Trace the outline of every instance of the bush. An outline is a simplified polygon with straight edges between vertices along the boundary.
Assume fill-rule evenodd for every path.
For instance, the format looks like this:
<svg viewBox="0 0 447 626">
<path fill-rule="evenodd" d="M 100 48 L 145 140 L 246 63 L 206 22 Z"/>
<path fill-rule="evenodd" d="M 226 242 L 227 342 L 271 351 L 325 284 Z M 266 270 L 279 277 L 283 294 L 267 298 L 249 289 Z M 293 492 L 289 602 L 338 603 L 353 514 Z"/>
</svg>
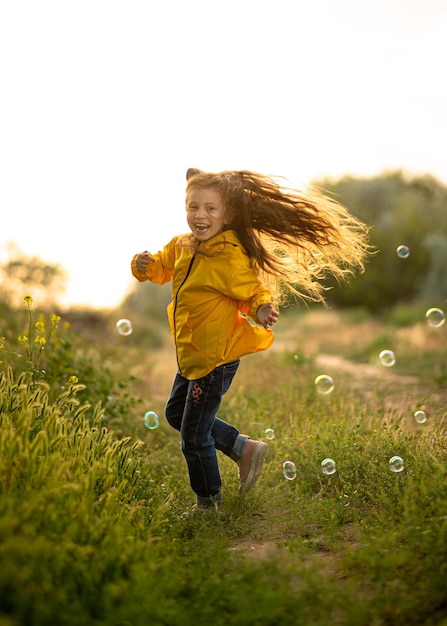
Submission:
<svg viewBox="0 0 447 626">
<path fill-rule="evenodd" d="M 355 215 L 371 226 L 371 242 L 377 253 L 370 258 L 365 274 L 352 278 L 348 286 L 329 283 L 332 288 L 328 295 L 329 303 L 340 307 L 363 306 L 375 313 L 386 311 L 397 304 L 420 300 L 429 301 L 445 298 L 445 287 L 447 283 L 446 247 L 447 235 L 447 189 L 429 176 L 407 180 L 400 172 L 387 174 L 371 179 L 362 179 L 346 177 L 336 182 L 324 180 L 316 184 L 331 193 Z M 408 258 L 399 258 L 395 251 L 399 245 L 407 245 L 410 253 Z"/>
</svg>

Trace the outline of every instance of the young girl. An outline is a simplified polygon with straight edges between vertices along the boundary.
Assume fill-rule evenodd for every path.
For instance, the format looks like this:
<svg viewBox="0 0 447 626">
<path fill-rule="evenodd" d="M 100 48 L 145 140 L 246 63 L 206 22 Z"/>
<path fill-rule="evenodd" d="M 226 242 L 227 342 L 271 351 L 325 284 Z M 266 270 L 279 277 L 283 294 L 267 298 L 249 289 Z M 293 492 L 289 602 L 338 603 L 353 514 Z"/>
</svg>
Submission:
<svg viewBox="0 0 447 626">
<path fill-rule="evenodd" d="M 170 425 L 181 432 L 182 449 L 188 468 L 191 486 L 196 495 L 195 509 L 217 509 L 221 501 L 221 480 L 216 450 L 220 450 L 238 464 L 241 494 L 250 491 L 260 475 L 267 448 L 264 442 L 253 440 L 216 416 L 223 396 L 229 388 L 243 355 L 267 349 L 274 342 L 271 328 L 278 319 L 278 307 L 285 291 L 317 301 L 324 301 L 324 288 L 320 280 L 330 274 L 340 279 L 356 270 L 363 271 L 367 250 L 367 228 L 339 204 L 319 193 L 307 194 L 284 188 L 271 178 L 248 171 L 228 171 L 215 174 L 189 168 L 187 174 L 186 213 L 190 234 L 175 237 L 159 252 L 153 255 L 145 250 L 132 258 L 132 273 L 139 280 L 162 284 L 172 280 L 172 300 L 168 308 L 169 321 L 176 348 L 178 369 L 166 408 L 166 417 Z"/>
</svg>

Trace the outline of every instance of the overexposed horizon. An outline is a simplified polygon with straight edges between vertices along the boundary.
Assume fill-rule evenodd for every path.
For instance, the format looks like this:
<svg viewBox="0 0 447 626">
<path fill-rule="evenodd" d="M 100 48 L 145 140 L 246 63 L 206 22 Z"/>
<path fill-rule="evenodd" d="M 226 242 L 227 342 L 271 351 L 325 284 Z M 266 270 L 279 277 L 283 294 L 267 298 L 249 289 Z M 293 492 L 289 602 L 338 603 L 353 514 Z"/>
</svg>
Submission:
<svg viewBox="0 0 447 626">
<path fill-rule="evenodd" d="M 411 176 L 430 174 L 446 185 L 445 147 L 447 143 L 447 87 L 443 76 L 447 47 L 447 4 L 441 0 L 428 0 L 423 4 L 408 0 L 318 0 L 314 2 L 229 0 L 223 5 L 197 0 L 182 4 L 80 0 L 76 3 L 25 0 L 19 3 L 0 2 L 0 78 L 3 93 L 0 103 L 0 261 L 11 242 L 25 254 L 62 265 L 70 277 L 61 304 L 116 308 L 135 283 L 130 274 L 131 255 L 143 249 L 158 251 L 172 236 L 187 230 L 184 208 L 185 171 L 190 166 L 207 170 L 248 169 L 288 178 L 294 184 L 305 185 L 316 179 L 348 175 L 369 177 L 399 169 Z"/>
</svg>

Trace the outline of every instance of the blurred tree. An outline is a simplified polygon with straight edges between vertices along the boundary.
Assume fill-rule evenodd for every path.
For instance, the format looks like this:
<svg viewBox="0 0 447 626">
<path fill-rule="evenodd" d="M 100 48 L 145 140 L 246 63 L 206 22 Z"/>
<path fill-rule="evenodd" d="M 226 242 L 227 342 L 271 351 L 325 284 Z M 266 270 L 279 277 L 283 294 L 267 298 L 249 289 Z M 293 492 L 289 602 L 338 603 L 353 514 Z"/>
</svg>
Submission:
<svg viewBox="0 0 447 626">
<path fill-rule="evenodd" d="M 330 193 L 354 214 L 371 226 L 371 243 L 377 251 L 368 263 L 365 274 L 353 277 L 347 286 L 327 282 L 331 289 L 328 295 L 329 304 L 339 306 L 362 306 L 373 312 L 383 311 L 399 303 L 446 298 L 447 248 L 447 189 L 429 175 L 408 180 L 401 172 L 392 172 L 370 179 L 345 177 L 336 182 L 325 180 L 313 183 Z M 408 258 L 399 258 L 396 252 L 398 245 L 407 245 L 410 252 Z"/>
<path fill-rule="evenodd" d="M 24 295 L 30 295 L 43 306 L 52 306 L 57 301 L 57 296 L 65 290 L 66 273 L 59 265 L 46 262 L 36 256 L 30 257 L 26 256 L 14 245 L 10 245 L 7 251 L 7 257 L 0 269 L 1 284 L 0 289 L 0 300 L 11 306 L 22 306 Z"/>
<path fill-rule="evenodd" d="M 429 263 L 427 275 L 420 287 L 420 295 L 422 300 L 426 301 L 430 300 L 444 302 L 447 298 L 447 233 L 434 232 L 425 236 L 422 243 L 423 247 L 429 254 Z"/>
<path fill-rule="evenodd" d="M 159 322 L 163 322 L 167 320 L 166 308 L 171 300 L 171 291 L 172 287 L 170 282 L 164 285 L 153 284 L 149 281 L 142 283 L 136 281 L 134 287 L 126 297 L 122 306 L 128 309 L 132 313 Z"/>
<path fill-rule="evenodd" d="M 120 312 L 120 317 L 126 317 L 132 320 L 133 328 L 132 338 L 140 345 L 145 345 L 156 348 L 161 346 L 169 331 L 168 319 L 166 309 L 171 299 L 171 282 L 164 285 L 154 284 L 148 281 L 143 283 L 135 281 L 135 285 L 128 294 L 119 308 Z"/>
</svg>

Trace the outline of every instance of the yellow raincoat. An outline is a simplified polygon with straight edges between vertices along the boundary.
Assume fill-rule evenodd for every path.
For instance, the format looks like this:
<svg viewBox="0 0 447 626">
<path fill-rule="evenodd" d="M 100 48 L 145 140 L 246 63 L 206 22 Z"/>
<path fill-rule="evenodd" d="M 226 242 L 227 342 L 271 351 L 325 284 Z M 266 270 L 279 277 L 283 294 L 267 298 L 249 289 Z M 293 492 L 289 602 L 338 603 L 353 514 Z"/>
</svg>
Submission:
<svg viewBox="0 0 447 626">
<path fill-rule="evenodd" d="M 246 316 L 257 322 L 256 313 L 259 306 L 272 301 L 271 293 L 263 287 L 250 265 L 250 261 L 234 231 L 227 230 L 207 241 L 201 243 L 195 254 L 189 244 L 190 236 L 179 236 L 174 238 L 159 252 L 154 255 L 155 262 L 150 262 L 145 272 L 136 271 L 136 254 L 131 263 L 132 274 L 140 281 L 149 280 L 160 285 L 172 280 L 172 300 L 168 307 L 168 315 L 171 331 L 175 342 L 179 371 L 188 380 L 200 379 L 218 366 L 232 361 L 244 355 L 270 348 L 274 338 L 272 331 L 250 323 Z"/>
</svg>

